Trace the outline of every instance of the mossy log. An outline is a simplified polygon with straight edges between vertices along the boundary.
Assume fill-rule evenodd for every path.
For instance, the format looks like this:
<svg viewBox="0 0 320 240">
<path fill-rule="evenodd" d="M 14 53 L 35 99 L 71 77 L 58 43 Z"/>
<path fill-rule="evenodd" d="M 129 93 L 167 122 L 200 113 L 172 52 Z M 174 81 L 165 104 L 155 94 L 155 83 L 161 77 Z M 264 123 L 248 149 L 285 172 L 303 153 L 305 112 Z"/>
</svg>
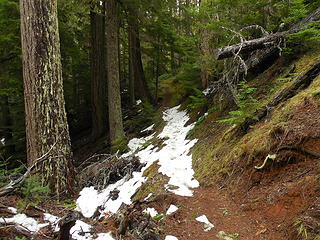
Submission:
<svg viewBox="0 0 320 240">
<path fill-rule="evenodd" d="M 249 128 L 252 125 L 266 117 L 272 108 L 276 107 L 278 104 L 294 96 L 300 91 L 307 88 L 320 73 L 320 60 L 318 60 L 309 70 L 297 77 L 291 85 L 283 90 L 273 98 L 271 102 L 270 102 L 260 110 L 259 111 L 255 113 L 256 119 L 249 118 L 245 120 L 243 124 L 239 127 L 246 132 Z"/>
<path fill-rule="evenodd" d="M 287 31 L 279 32 L 272 34 L 259 38 L 242 42 L 234 45 L 218 48 L 215 52 L 215 60 L 219 60 L 231 57 L 237 54 L 244 53 L 248 53 L 256 50 L 261 49 L 272 46 L 283 38 L 287 35 L 292 34 L 311 27 L 313 25 L 307 25 L 312 22 L 320 19 L 320 7 L 308 16 L 288 30 Z"/>
</svg>

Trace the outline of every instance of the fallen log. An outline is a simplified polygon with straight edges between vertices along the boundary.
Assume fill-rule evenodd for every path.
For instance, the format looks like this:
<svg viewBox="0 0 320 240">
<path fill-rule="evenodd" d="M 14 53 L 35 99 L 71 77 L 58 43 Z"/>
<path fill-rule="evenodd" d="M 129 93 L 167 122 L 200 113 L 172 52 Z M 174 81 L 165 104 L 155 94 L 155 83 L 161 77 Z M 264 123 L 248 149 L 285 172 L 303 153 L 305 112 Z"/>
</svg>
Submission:
<svg viewBox="0 0 320 240">
<path fill-rule="evenodd" d="M 255 50 L 261 49 L 272 46 L 276 43 L 280 41 L 287 35 L 299 32 L 300 31 L 312 27 L 309 23 L 320 20 L 320 7 L 308 16 L 296 24 L 291 28 L 289 30 L 272 34 L 259 38 L 242 42 L 234 45 L 218 48 L 215 52 L 214 56 L 216 60 L 219 60 L 231 57 L 241 53 L 247 53 L 251 52 Z"/>
<path fill-rule="evenodd" d="M 297 77 L 291 85 L 287 88 L 286 88 L 274 97 L 272 101 L 270 102 L 260 110 L 257 112 L 255 114 L 256 119 L 249 118 L 244 121 L 244 122 L 240 127 L 245 133 L 249 128 L 252 125 L 266 117 L 272 108 L 276 107 L 278 104 L 294 96 L 301 90 L 306 89 L 312 82 L 320 73 L 320 60 L 318 60 L 310 69 L 303 74 Z"/>
<path fill-rule="evenodd" d="M 247 72 L 251 71 L 256 68 L 260 66 L 266 66 L 266 63 L 271 59 L 275 59 L 280 56 L 279 55 L 279 50 L 277 47 L 275 47 L 264 49 L 257 51 L 248 58 L 244 63 L 245 67 L 242 64 L 238 72 L 236 72 L 235 68 L 230 68 L 230 72 L 229 72 L 227 77 L 230 78 L 234 76 L 234 75 L 243 76 L 247 74 Z M 225 79 L 223 78 L 219 80 L 214 82 L 208 87 L 206 95 L 211 95 L 211 96 L 215 94 L 225 92 L 227 88 L 226 87 Z"/>
</svg>

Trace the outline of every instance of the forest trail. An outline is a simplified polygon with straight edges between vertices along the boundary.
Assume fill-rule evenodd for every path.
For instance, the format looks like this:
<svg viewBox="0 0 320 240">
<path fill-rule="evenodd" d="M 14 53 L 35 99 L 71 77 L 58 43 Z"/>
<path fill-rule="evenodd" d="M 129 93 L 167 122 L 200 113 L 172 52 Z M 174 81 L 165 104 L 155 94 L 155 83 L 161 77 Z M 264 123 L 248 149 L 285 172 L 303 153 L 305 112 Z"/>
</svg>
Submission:
<svg viewBox="0 0 320 240">
<path fill-rule="evenodd" d="M 195 239 L 200 240 L 230 240 L 235 239 L 242 240 L 263 239 L 286 240 L 290 234 L 290 225 L 295 218 L 297 212 L 302 210 L 310 198 L 304 198 L 309 194 L 312 198 L 313 181 L 308 175 L 312 170 L 312 160 L 290 165 L 279 174 L 287 176 L 276 179 L 271 173 L 259 187 L 248 186 L 234 193 L 222 185 L 200 186 L 197 180 L 193 176 L 191 149 L 196 143 L 198 139 L 186 140 L 187 133 L 193 128 L 195 124 L 188 124 L 190 120 L 186 111 L 180 110 L 180 106 L 164 110 L 163 117 L 165 124 L 162 130 L 154 130 L 154 124 L 141 132 L 149 132 L 149 136 L 133 139 L 128 143 L 132 151 L 122 156 L 136 155 L 145 165 L 141 172 L 134 172 L 131 179 L 125 178 L 113 184 L 108 185 L 106 189 L 98 191 L 92 187 L 85 188 L 80 192 L 80 196 L 77 200 L 77 210 L 81 212 L 85 218 L 77 221 L 75 226 L 70 231 L 73 239 L 82 240 L 98 239 L 102 240 L 119 239 L 115 235 L 118 227 L 112 215 L 117 215 L 122 203 L 125 203 L 130 211 L 148 211 L 153 219 L 163 215 L 161 220 L 156 220 L 157 228 L 162 239 L 168 240 L 172 239 L 185 240 Z M 65 213 L 59 207 L 49 204 L 46 209 L 52 209 L 49 212 L 60 217 L 46 214 L 42 219 L 29 217 L 23 214 L 18 214 L 10 218 L 7 214 L 15 209 L 8 209 L 1 221 L 12 222 L 32 232 L 47 233 L 55 229 L 58 221 Z M 135 204 L 134 198 L 137 193 L 142 196 L 148 195 L 139 209 L 129 207 Z M 296 178 L 295 170 L 300 170 L 307 169 L 303 174 L 299 174 L 300 182 L 290 183 L 290 179 Z M 109 196 L 115 189 L 120 190 L 117 199 L 110 199 Z M 93 221 L 98 209 L 101 213 L 102 221 Z M 12 207 L 14 200 L 6 199 L 4 205 Z M 120 239 L 136 239 L 131 234 L 127 234 Z M 147 172 L 153 172 L 156 164 L 158 172 L 149 177 Z M 154 190 L 150 190 L 150 183 L 158 186 Z M 199 217 L 210 222 L 205 223 L 197 221 Z M 149 191 L 143 192 L 144 186 L 149 186 Z M 267 203 L 263 200 L 271 197 L 273 198 Z M 171 207 L 175 208 L 169 213 L 168 211 Z M 140 147 L 149 142 L 146 147 Z M 254 190 L 249 192 L 248 188 Z M 163 178 L 158 178 L 159 174 Z"/>
</svg>

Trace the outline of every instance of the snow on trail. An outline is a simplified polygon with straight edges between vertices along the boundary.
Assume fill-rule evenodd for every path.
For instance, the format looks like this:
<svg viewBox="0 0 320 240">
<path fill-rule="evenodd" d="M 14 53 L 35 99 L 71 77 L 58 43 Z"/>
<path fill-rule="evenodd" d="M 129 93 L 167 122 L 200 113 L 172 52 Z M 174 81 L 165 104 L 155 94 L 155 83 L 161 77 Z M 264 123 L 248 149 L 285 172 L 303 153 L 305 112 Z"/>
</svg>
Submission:
<svg viewBox="0 0 320 240">
<path fill-rule="evenodd" d="M 159 168 L 159 172 L 169 177 L 169 183 L 164 187 L 169 191 L 182 196 L 193 196 L 192 188 L 199 187 L 199 182 L 193 177 L 194 173 L 192 166 L 192 157 L 189 153 L 190 149 L 194 146 L 197 140 L 186 140 L 187 133 L 195 126 L 192 124 L 185 126 L 189 119 L 187 112 L 178 110 L 180 106 L 176 106 L 163 112 L 163 120 L 167 123 L 163 130 L 156 138 L 163 141 L 163 147 L 159 148 L 151 144 L 143 150 L 138 150 L 148 141 L 155 137 L 155 133 L 143 138 L 135 138 L 130 141 L 128 145 L 131 151 L 121 156 L 125 157 L 133 154 L 139 158 L 141 163 L 145 163 L 147 165 L 141 169 L 141 172 L 133 172 L 132 178 L 126 177 L 113 184 L 107 186 L 107 188 L 101 191 L 97 191 L 94 187 L 87 187 L 82 190 L 77 201 L 77 210 L 81 212 L 87 218 L 92 217 L 98 207 L 100 207 L 105 210 L 100 214 L 115 214 L 123 203 L 130 204 L 132 196 L 137 190 L 148 178 L 143 177 L 143 172 L 155 162 L 158 161 Z M 36 232 L 43 227 L 50 224 L 57 230 L 59 218 L 50 214 L 46 214 L 44 219 L 46 223 L 40 224 L 35 220 L 23 214 L 18 214 L 11 218 L 0 219 L 0 222 L 12 222 L 26 228 L 32 232 Z M 78 220 L 70 232 L 73 238 L 79 240 L 90 240 L 94 239 L 90 232 L 91 226 L 84 222 Z M 113 240 L 111 233 L 99 233 L 97 240 Z M 119 190 L 119 197 L 115 200 L 109 199 L 109 192 L 115 189 Z M 177 210 L 176 206 L 171 205 L 166 214 L 170 214 Z M 152 215 L 158 215 L 154 209 L 146 209 L 146 211 Z M 141 132 L 152 131 L 154 125 L 150 126 Z M 166 236 L 167 240 L 178 239 L 173 236 Z M 137 101 L 137 104 L 142 103 Z"/>
<path fill-rule="evenodd" d="M 116 213 L 120 207 L 122 203 L 131 204 L 131 197 L 137 190 L 148 178 L 143 177 L 143 172 L 155 162 L 158 161 L 159 168 L 159 172 L 169 177 L 169 181 L 166 187 L 169 191 L 182 196 L 192 196 L 193 193 L 192 188 L 199 187 L 199 182 L 193 178 L 194 172 L 192 168 L 192 156 L 188 154 L 190 150 L 198 140 L 186 140 L 186 134 L 195 126 L 192 124 L 185 126 L 189 119 L 187 112 L 178 110 L 180 106 L 176 106 L 163 112 L 163 118 L 166 124 L 163 130 L 156 138 L 164 141 L 164 145 L 161 149 L 151 144 L 143 150 L 137 151 L 144 143 L 150 140 L 154 137 L 154 133 L 147 137 L 141 138 L 135 138 L 130 141 L 128 145 L 131 151 L 123 156 L 124 157 L 134 154 L 139 158 L 141 162 L 147 165 L 142 168 L 141 172 L 134 172 L 132 179 L 123 179 L 109 186 L 104 190 L 99 192 L 92 187 L 85 188 L 80 192 L 80 196 L 77 201 L 77 210 L 81 211 L 85 217 L 91 217 L 99 206 L 103 206 L 105 212 Z M 109 193 L 116 188 L 120 191 L 118 199 L 105 201 L 108 197 Z"/>
</svg>

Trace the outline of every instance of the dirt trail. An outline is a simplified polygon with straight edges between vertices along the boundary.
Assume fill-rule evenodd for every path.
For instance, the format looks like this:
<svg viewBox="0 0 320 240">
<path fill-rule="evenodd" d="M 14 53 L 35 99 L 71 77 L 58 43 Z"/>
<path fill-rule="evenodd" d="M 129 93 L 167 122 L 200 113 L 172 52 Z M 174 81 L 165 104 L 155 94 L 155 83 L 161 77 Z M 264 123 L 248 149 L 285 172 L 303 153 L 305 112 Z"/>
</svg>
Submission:
<svg viewBox="0 0 320 240">
<path fill-rule="evenodd" d="M 307 220 L 312 216 L 313 221 L 308 224 L 317 226 L 318 222 L 318 215 L 314 217 L 315 209 L 319 209 L 319 201 L 317 201 L 319 194 L 319 187 L 318 182 L 319 170 L 315 165 L 318 159 L 299 156 L 305 160 L 290 162 L 284 166 L 274 166 L 265 171 L 255 173 L 259 180 L 253 177 L 251 180 L 239 185 L 233 192 L 226 188 L 221 189 L 219 186 L 205 187 L 201 187 L 195 190 L 193 197 L 187 198 L 177 196 L 173 196 L 171 200 L 163 200 L 167 204 L 159 204 L 168 206 L 172 202 L 179 206 L 179 210 L 165 219 L 164 233 L 175 236 L 180 240 L 209 240 L 222 239 L 217 237 L 218 231 L 223 231 L 230 235 L 234 234 L 238 234 L 237 240 L 286 240 L 297 239 L 298 231 L 299 225 L 293 226 L 305 215 Z M 202 215 L 206 215 L 210 222 L 214 224 L 214 228 L 206 233 L 203 229 L 203 224 L 196 221 L 195 218 Z M 312 232 L 314 229 L 308 227 L 307 231 Z"/>
<path fill-rule="evenodd" d="M 196 240 L 220 239 L 217 235 L 219 231 L 223 231 L 229 235 L 239 235 L 236 239 L 242 240 L 263 239 L 269 239 L 282 240 L 286 239 L 276 228 L 273 223 L 269 221 L 263 216 L 259 210 L 252 211 L 246 208 L 245 205 L 239 205 L 234 202 L 226 190 L 215 187 L 209 187 L 207 188 L 200 188 L 196 190 L 194 196 L 189 198 L 185 198 L 174 196 L 174 202 L 179 206 L 179 210 L 166 218 L 164 222 L 164 232 L 168 235 L 172 235 L 176 237 L 180 240 L 187 240 L 198 239 Z M 214 228 L 207 232 L 204 231 L 203 224 L 195 220 L 195 218 L 202 215 L 206 215 L 210 222 L 214 224 Z"/>
</svg>

